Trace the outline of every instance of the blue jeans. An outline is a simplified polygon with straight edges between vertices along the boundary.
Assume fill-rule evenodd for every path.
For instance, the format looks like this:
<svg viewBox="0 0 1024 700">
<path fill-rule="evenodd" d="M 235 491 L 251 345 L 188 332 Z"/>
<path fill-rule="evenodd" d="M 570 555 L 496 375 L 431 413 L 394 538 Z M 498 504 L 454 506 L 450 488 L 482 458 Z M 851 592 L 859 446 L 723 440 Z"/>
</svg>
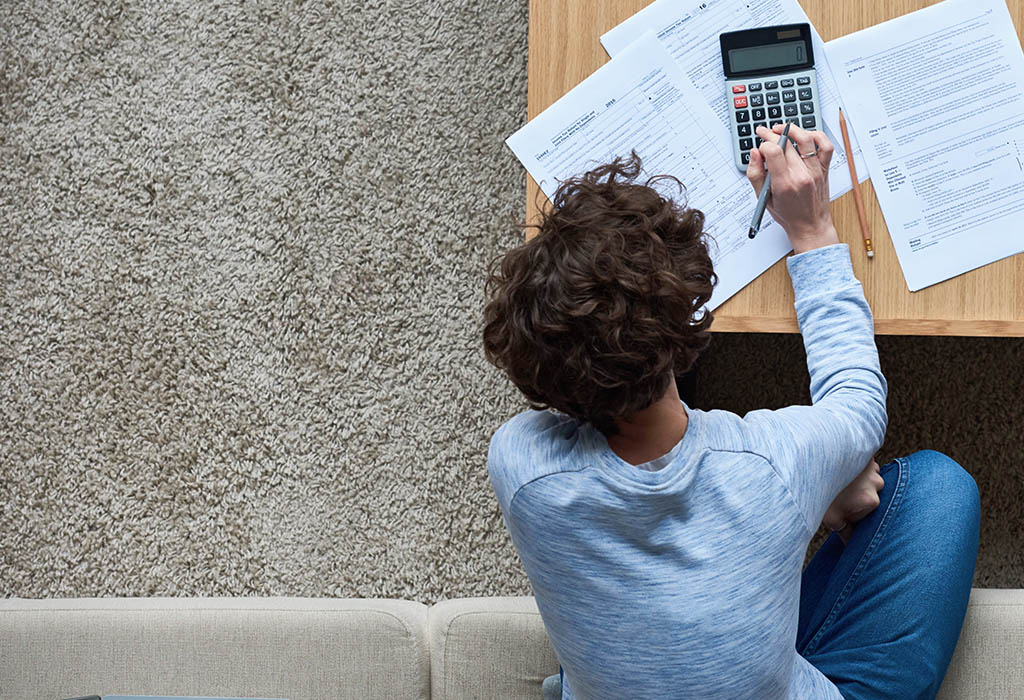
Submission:
<svg viewBox="0 0 1024 700">
<path fill-rule="evenodd" d="M 802 574 L 797 651 L 837 685 L 845 700 L 934 700 L 953 655 L 966 613 L 977 557 L 981 505 L 977 486 L 970 474 L 949 457 L 935 451 L 921 451 L 887 464 L 879 469 L 885 483 L 878 508 L 856 525 L 847 546 L 836 533 L 827 537 Z M 562 667 L 557 675 L 544 679 L 544 700 L 561 698 Z"/>
<path fill-rule="evenodd" d="M 911 700 L 935 698 L 953 655 L 966 613 L 977 557 L 981 501 L 975 481 L 957 462 L 935 451 L 921 451 L 887 464 L 879 470 L 885 482 L 878 507 L 855 527 L 847 546 L 836 533 L 829 536 L 806 567 L 802 577 L 797 643 L 797 651 L 837 685 L 845 700 L 896 698 Z"/>
</svg>

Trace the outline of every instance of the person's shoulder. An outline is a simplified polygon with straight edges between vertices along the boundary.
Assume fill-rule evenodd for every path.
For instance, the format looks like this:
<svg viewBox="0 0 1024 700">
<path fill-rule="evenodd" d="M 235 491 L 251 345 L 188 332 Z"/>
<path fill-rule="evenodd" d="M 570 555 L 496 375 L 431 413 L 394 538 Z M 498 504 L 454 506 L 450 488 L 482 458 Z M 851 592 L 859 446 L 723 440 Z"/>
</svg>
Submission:
<svg viewBox="0 0 1024 700">
<path fill-rule="evenodd" d="M 528 410 L 514 416 L 501 425 L 491 437 L 488 455 L 488 471 L 493 486 L 503 507 L 507 506 L 515 492 L 524 484 L 541 477 L 573 468 L 572 454 L 580 437 L 580 422 L 570 416 L 550 409 L 546 410 Z"/>
<path fill-rule="evenodd" d="M 492 434 L 491 445 L 492 450 L 496 448 L 502 449 L 523 441 L 535 441 L 539 439 L 557 437 L 559 433 L 565 433 L 564 428 L 576 428 L 577 421 L 552 409 L 544 410 L 536 410 L 532 409 L 518 413 L 507 420 Z"/>
<path fill-rule="evenodd" d="M 746 453 L 760 457 L 770 461 L 764 439 L 764 428 L 758 417 L 763 411 L 752 411 L 742 416 L 727 410 L 716 409 L 702 412 L 703 434 L 704 443 L 711 451 Z"/>
</svg>

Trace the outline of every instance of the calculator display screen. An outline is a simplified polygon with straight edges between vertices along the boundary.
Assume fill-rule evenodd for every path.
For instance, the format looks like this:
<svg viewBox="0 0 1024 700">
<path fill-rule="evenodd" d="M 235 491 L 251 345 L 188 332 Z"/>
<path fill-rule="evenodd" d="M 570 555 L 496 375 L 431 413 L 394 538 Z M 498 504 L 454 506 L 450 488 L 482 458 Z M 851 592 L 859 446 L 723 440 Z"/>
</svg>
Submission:
<svg viewBox="0 0 1024 700">
<path fill-rule="evenodd" d="M 809 23 L 795 24 L 763 27 L 724 33 L 720 35 L 721 50 L 724 72 L 727 78 L 748 77 L 814 68 L 812 40 L 812 30 Z"/>
<path fill-rule="evenodd" d="M 738 73 L 753 71 L 779 68 L 804 64 L 807 60 L 806 43 L 803 40 L 766 45 L 732 49 L 728 51 L 729 61 L 731 65 L 731 72 Z"/>
</svg>

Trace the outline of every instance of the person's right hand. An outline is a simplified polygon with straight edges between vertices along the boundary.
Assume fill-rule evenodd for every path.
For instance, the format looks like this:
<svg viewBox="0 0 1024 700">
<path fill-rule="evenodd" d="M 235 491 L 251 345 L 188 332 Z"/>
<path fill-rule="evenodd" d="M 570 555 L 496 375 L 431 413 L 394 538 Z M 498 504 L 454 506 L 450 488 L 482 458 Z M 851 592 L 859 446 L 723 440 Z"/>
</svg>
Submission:
<svg viewBox="0 0 1024 700">
<path fill-rule="evenodd" d="M 834 147 L 823 131 L 806 131 L 794 123 L 790 127 L 788 135 L 790 141 L 784 153 L 778 142 L 785 125 L 777 124 L 772 131 L 766 127 L 758 127 L 757 134 L 763 141 L 759 148 L 751 150 L 747 175 L 755 191 L 759 195 L 766 179 L 766 169 L 771 172 L 770 193 L 766 207 L 774 219 L 779 222 L 787 233 L 796 254 L 840 242 L 831 218 L 828 179 L 829 167 Z M 817 155 L 804 158 L 800 155 L 815 153 L 817 148 Z"/>
</svg>

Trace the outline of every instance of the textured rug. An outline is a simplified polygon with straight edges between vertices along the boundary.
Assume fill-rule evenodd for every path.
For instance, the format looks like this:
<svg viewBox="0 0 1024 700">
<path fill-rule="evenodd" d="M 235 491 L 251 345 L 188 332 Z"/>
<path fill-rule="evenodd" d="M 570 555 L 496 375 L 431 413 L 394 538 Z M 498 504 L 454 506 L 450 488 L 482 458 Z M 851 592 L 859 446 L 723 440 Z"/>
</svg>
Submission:
<svg viewBox="0 0 1024 700">
<path fill-rule="evenodd" d="M 456 596 L 526 594 L 530 591 L 486 478 L 486 453 L 491 432 L 526 404 L 484 359 L 480 345 L 482 284 L 489 259 L 522 240 L 515 227 L 525 200 L 524 173 L 502 142 L 526 119 L 527 2 L 362 0 L 198 3 L 32 1 L 0 4 L 0 587 L 5 596 L 263 595 L 402 597 L 429 603 Z M 976 586 L 1020 586 L 1024 563 L 1014 533 L 1022 530 L 1022 343 L 1015 340 L 884 338 L 879 342 L 891 390 L 887 457 L 922 447 L 942 449 L 961 460 L 980 484 L 984 514 Z M 719 335 L 698 368 L 697 406 L 742 410 L 807 400 L 802 347 L 797 336 Z"/>
</svg>

